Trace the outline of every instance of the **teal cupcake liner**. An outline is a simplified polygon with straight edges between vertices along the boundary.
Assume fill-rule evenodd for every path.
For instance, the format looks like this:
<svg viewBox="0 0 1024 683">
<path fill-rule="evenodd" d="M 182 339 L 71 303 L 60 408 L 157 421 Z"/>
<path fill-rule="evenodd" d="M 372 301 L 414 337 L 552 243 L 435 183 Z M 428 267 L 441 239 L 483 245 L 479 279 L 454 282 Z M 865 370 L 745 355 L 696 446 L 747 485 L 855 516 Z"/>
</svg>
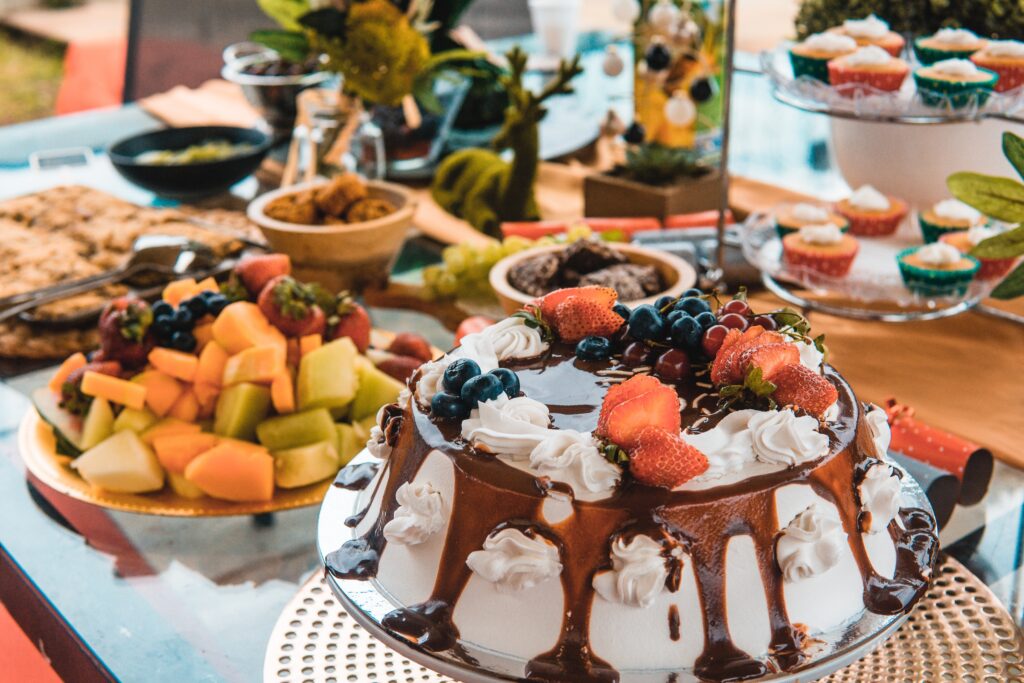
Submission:
<svg viewBox="0 0 1024 683">
<path fill-rule="evenodd" d="M 800 227 L 793 227 L 785 226 L 777 222 L 775 222 L 775 228 L 780 239 L 788 235 L 799 231 Z M 847 233 L 849 229 L 849 225 L 848 223 L 840 227 L 841 233 Z"/>
<path fill-rule="evenodd" d="M 927 297 L 956 295 L 961 296 L 965 295 L 970 284 L 980 267 L 980 263 L 976 258 L 969 256 L 964 256 L 973 262 L 973 269 L 950 271 L 924 268 L 905 263 L 904 258 L 917 251 L 918 247 L 910 247 L 901 251 L 897 255 L 897 260 L 902 279 L 907 288 L 916 294 Z"/>
<path fill-rule="evenodd" d="M 963 231 L 967 229 L 962 227 L 954 227 L 944 226 L 932 223 L 926 220 L 923 215 L 919 215 L 918 220 L 925 243 L 931 243 L 938 242 L 942 235 L 950 233 Z"/>
<path fill-rule="evenodd" d="M 923 102 L 928 106 L 937 107 L 944 107 L 949 106 L 955 109 L 966 107 L 976 101 L 978 107 L 984 106 L 992 92 L 995 84 L 999 77 L 995 72 L 985 69 L 978 69 L 989 76 L 987 80 L 974 82 L 950 81 L 935 79 L 920 75 L 918 70 L 914 72 L 914 79 Z"/>
<path fill-rule="evenodd" d="M 828 64 L 829 59 L 816 58 L 798 54 L 790 50 L 789 54 L 795 80 L 803 75 L 827 84 L 829 83 Z"/>
<path fill-rule="evenodd" d="M 965 59 L 979 50 L 979 48 L 962 49 L 939 49 L 921 45 L 921 41 L 928 37 L 915 39 L 913 44 L 914 48 L 914 52 L 919 62 L 927 66 L 946 59 Z"/>
</svg>

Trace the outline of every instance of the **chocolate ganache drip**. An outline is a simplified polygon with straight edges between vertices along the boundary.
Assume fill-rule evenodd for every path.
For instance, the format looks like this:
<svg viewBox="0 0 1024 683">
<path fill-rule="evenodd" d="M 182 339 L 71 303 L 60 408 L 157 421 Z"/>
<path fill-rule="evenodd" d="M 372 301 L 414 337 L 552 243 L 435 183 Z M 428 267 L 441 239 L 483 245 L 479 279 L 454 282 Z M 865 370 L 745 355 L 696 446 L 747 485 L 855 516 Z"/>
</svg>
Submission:
<svg viewBox="0 0 1024 683">
<path fill-rule="evenodd" d="M 829 454 L 818 460 L 709 489 L 673 491 L 645 486 L 627 477 L 607 499 L 573 502 L 573 514 L 555 525 L 545 525 L 542 507 L 547 495 L 564 495 L 568 490 L 474 449 L 462 439 L 458 422 L 433 419 L 412 400 L 401 412 L 385 410 L 387 441 L 393 448 L 369 500 L 380 499 L 380 511 L 368 531 L 326 556 L 327 571 L 342 579 L 367 579 L 375 576 L 386 541 L 382 528 L 396 516 L 398 488 L 415 476 L 432 450 L 449 457 L 455 475 L 449 525 L 434 586 L 427 601 L 395 610 L 386 617 L 383 625 L 429 651 L 448 651 L 468 659 L 458 646 L 459 631 L 451 616 L 472 574 L 466 560 L 493 532 L 511 526 L 540 533 L 557 547 L 563 569 L 559 577 L 564 595 L 563 623 L 555 645 L 526 664 L 526 679 L 541 681 L 619 680 L 618 674 L 590 645 L 590 616 L 595 597 L 594 576 L 609 567 L 610 542 L 620 534 L 646 533 L 654 538 L 670 538 L 685 550 L 682 556 L 666 554 L 667 590 L 678 590 L 683 563 L 692 562 L 703 615 L 704 648 L 695 665 L 695 675 L 713 681 L 741 680 L 797 668 L 806 661 L 806 629 L 791 622 L 785 605 L 782 575 L 775 561 L 775 546 L 780 527 L 775 505 L 776 490 L 785 485 L 803 482 L 836 507 L 863 582 L 865 606 L 873 612 L 888 614 L 905 611 L 923 594 L 938 549 L 934 520 L 923 510 L 904 509 L 888 528 L 896 548 L 896 571 L 892 580 L 879 575 L 873 568 L 861 537 L 862 513 L 857 486 L 870 461 L 856 441 L 862 410 L 844 380 L 828 367 L 824 375 L 839 391 L 839 420 L 821 428 L 830 440 Z M 548 406 L 554 429 L 594 430 L 603 397 L 618 375 L 628 370 L 617 361 L 577 361 L 571 345 L 556 343 L 542 357 L 502 364 L 518 373 L 524 394 Z M 728 630 L 725 579 L 726 550 L 731 537 L 750 535 L 767 601 L 771 638 L 767 659 L 755 659 L 734 644 Z M 714 427 L 725 415 L 705 377 L 677 383 L 683 424 L 703 431 Z M 664 625 L 671 639 L 678 640 L 681 627 L 678 609 L 671 609 Z M 339 476 L 339 481 L 368 482 L 373 475 L 368 470 Z"/>
</svg>

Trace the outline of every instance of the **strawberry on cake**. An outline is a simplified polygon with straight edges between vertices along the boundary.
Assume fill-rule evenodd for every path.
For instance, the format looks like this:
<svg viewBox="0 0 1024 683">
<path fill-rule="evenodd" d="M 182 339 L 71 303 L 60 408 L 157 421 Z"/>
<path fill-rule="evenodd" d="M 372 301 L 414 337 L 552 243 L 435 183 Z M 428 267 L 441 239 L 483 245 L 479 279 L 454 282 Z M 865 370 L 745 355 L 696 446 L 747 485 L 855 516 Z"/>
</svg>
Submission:
<svg viewBox="0 0 1024 683">
<path fill-rule="evenodd" d="M 382 409 L 367 448 L 380 464 L 361 463 L 339 476 L 339 485 L 366 484 L 356 509 L 342 545 L 324 558 L 335 580 L 371 580 L 395 607 L 380 623 L 418 648 L 487 668 L 499 660 L 516 662 L 504 675 L 533 681 L 646 680 L 747 680 L 808 667 L 820 650 L 819 636 L 845 628 L 870 614 L 897 615 L 907 612 L 926 589 L 938 548 L 931 512 L 903 505 L 900 471 L 887 460 L 889 432 L 884 410 L 859 403 L 843 378 L 824 362 L 823 338 L 812 339 L 807 321 L 789 309 L 756 315 L 742 297 L 727 301 L 696 290 L 628 310 L 607 287 L 581 287 L 549 293 L 506 320 L 463 338 L 458 348 L 420 368 L 397 403 Z"/>
</svg>

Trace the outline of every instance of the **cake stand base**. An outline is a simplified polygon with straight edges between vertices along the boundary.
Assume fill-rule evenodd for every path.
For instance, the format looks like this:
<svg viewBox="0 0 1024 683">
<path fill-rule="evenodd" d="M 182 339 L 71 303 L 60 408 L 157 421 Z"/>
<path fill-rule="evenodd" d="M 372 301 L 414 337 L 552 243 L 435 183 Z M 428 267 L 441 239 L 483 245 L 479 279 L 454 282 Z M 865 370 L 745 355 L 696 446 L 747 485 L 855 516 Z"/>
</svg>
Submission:
<svg viewBox="0 0 1024 683">
<path fill-rule="evenodd" d="M 958 562 L 945 556 L 927 593 L 899 630 L 874 651 L 823 680 L 832 683 L 919 683 L 923 681 L 972 681 L 978 683 L 998 683 L 1024 679 L 1024 638 L 1015 622 L 985 585 Z M 319 572 L 309 579 L 281 614 L 270 637 L 264 663 L 264 683 L 431 683 L 452 680 L 410 661 L 373 637 L 347 614 Z"/>
</svg>

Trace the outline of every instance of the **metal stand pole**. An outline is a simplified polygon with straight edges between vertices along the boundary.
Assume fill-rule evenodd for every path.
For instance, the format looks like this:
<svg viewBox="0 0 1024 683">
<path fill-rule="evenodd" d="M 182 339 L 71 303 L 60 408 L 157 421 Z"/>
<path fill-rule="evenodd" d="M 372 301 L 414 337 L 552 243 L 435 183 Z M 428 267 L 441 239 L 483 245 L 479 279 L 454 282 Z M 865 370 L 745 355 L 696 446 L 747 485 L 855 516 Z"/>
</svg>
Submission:
<svg viewBox="0 0 1024 683">
<path fill-rule="evenodd" d="M 720 169 L 721 190 L 717 228 L 716 264 L 720 273 L 724 273 L 725 259 L 725 246 L 726 213 L 729 208 L 729 183 L 728 160 L 731 124 L 730 123 L 732 80 L 734 68 L 736 0 L 728 0 L 725 11 L 725 55 L 723 75 L 722 108 L 722 135 Z"/>
</svg>

